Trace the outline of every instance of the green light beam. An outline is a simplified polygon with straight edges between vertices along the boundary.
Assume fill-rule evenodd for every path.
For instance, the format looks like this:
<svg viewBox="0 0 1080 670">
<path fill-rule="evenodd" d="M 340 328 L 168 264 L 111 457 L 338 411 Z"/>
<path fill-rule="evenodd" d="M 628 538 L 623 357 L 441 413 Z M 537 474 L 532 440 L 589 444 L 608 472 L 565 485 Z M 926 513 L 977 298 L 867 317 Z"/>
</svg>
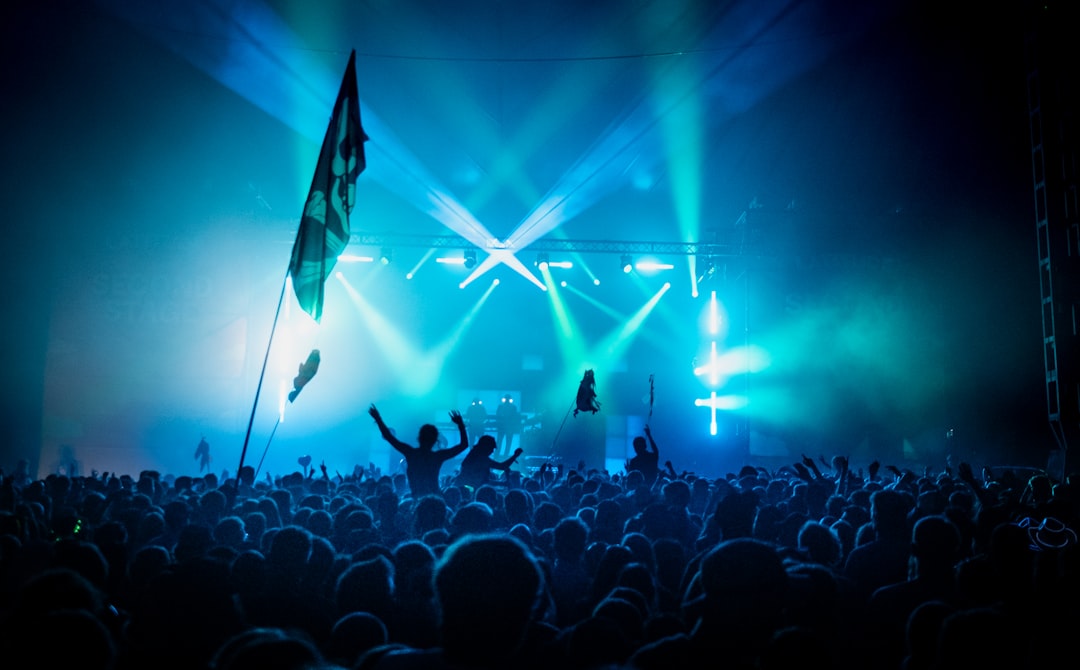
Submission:
<svg viewBox="0 0 1080 670">
<path fill-rule="evenodd" d="M 610 369 L 612 363 L 618 360 L 625 352 L 633 341 L 635 337 L 641 333 L 641 327 L 645 320 L 672 285 L 668 282 L 663 285 L 629 320 L 602 340 L 594 350 L 593 358 L 596 362 L 598 381 L 601 376 L 608 377 L 600 371 Z"/>
<path fill-rule="evenodd" d="M 498 281 L 494 280 L 473 305 L 459 320 L 441 342 L 434 347 L 427 355 L 433 357 L 438 360 L 440 369 L 455 347 L 460 343 L 484 304 L 498 285 Z"/>
</svg>

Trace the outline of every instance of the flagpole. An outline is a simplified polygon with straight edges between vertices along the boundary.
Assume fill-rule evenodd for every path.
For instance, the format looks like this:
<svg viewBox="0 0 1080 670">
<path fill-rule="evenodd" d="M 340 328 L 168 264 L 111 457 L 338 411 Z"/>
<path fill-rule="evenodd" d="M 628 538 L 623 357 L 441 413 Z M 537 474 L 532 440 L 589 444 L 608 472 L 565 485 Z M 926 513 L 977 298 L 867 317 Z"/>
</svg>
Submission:
<svg viewBox="0 0 1080 670">
<path fill-rule="evenodd" d="M 356 179 L 366 166 L 363 143 L 368 139 L 361 126 L 355 68 L 356 53 L 352 50 L 321 148 L 310 190 L 302 214 L 287 274 L 283 283 L 261 370 L 237 471 L 237 488 L 244 463 L 274 335 L 279 319 L 290 275 L 300 307 L 318 323 L 321 317 L 324 287 L 328 272 L 350 239 L 349 218 L 354 203 Z"/>
<path fill-rule="evenodd" d="M 281 422 L 281 416 L 279 416 L 268 440 L 258 466 L 255 468 L 253 479 L 257 478 L 262 466 L 264 460 L 277 429 Z"/>
<path fill-rule="evenodd" d="M 282 284 L 280 296 L 263 360 L 254 400 L 247 428 L 236 476 L 238 488 L 240 481 L 240 473 L 243 467 L 250 438 L 257 407 L 272 345 L 274 335 L 283 303 L 288 277 L 288 272 Z"/>
</svg>

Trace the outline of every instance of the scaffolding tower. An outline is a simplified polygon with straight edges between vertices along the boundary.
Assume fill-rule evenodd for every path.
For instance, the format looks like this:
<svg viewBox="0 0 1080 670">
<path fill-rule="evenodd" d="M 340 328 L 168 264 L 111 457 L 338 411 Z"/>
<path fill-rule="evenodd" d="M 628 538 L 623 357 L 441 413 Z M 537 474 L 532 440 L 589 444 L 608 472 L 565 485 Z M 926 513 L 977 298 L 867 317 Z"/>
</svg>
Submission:
<svg viewBox="0 0 1080 670">
<path fill-rule="evenodd" d="M 1060 479 L 1066 471 L 1070 447 L 1080 439 L 1080 217 L 1078 213 L 1077 126 L 1076 117 L 1080 70 L 1071 44 L 1075 29 L 1069 15 L 1073 7 L 1067 2 L 1032 4 L 1025 44 L 1027 77 L 1027 101 L 1029 114 L 1040 291 L 1047 418 L 1056 443 L 1049 460 L 1049 470 Z"/>
</svg>

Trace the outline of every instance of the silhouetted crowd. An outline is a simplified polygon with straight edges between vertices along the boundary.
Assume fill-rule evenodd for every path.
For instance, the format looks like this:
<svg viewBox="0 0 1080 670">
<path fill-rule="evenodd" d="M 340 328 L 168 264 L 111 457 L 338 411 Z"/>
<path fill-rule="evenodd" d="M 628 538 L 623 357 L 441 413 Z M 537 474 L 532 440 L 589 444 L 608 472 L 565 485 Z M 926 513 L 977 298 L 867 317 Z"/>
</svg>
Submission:
<svg viewBox="0 0 1080 670">
<path fill-rule="evenodd" d="M 1076 537 L 1078 501 L 1074 482 L 1006 470 L 975 474 L 969 465 L 917 472 L 873 463 L 858 472 L 842 457 L 801 460 L 773 471 L 751 466 L 714 478 L 676 473 L 670 462 L 618 473 L 546 464 L 534 472 L 493 468 L 490 479 L 440 472 L 437 490 L 412 496 L 407 472 L 391 476 L 358 467 L 349 478 L 310 470 L 258 480 L 249 466 L 238 477 L 99 474 L 31 479 L 24 470 L 4 475 L 0 491 L 0 613 L 4 666 L 126 670 L 156 667 L 228 670 L 338 668 L 373 670 L 504 668 L 526 669 L 815 668 L 955 669 L 1047 667 L 1065 657 L 1080 620 Z M 634 448 L 648 454 L 644 438 Z"/>
</svg>

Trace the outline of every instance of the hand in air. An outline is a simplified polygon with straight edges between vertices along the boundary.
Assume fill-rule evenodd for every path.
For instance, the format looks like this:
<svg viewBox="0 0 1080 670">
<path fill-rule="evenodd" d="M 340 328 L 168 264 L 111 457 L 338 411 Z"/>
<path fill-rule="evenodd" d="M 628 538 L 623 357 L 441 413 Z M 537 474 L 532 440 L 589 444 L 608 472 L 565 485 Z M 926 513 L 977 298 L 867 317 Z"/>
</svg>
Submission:
<svg viewBox="0 0 1080 670">
<path fill-rule="evenodd" d="M 453 410 L 449 412 L 449 414 L 451 419 L 454 424 L 460 427 L 464 425 L 464 421 L 462 415 L 457 410 Z"/>
</svg>

